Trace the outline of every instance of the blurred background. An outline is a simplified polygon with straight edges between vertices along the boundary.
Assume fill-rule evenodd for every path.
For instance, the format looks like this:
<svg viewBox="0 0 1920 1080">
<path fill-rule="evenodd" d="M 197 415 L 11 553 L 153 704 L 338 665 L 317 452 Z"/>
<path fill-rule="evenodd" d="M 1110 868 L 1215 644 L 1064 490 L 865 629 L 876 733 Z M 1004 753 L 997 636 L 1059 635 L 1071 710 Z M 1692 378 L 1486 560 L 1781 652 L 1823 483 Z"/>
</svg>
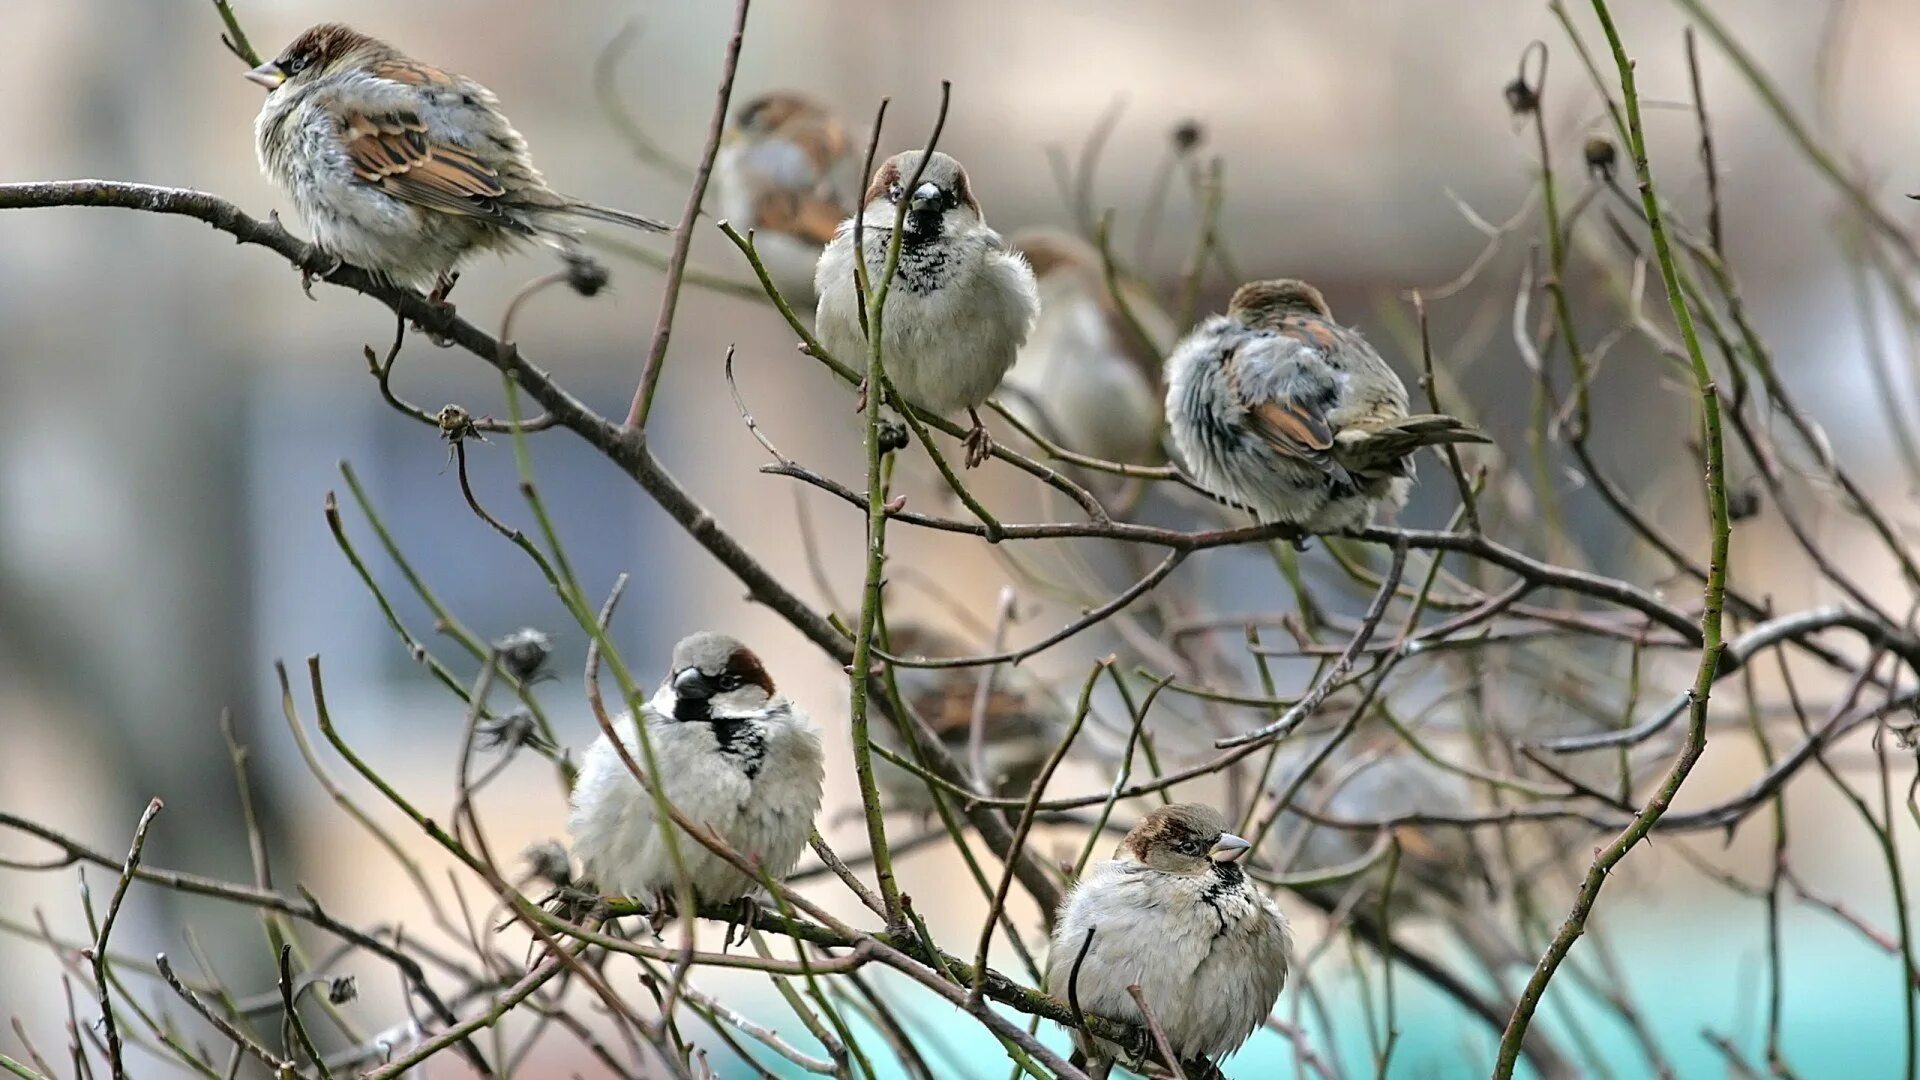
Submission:
<svg viewBox="0 0 1920 1080">
<path fill-rule="evenodd" d="M 338 491 L 350 535 L 407 625 L 464 679 L 473 674 L 381 551 L 337 469 L 349 461 L 395 537 L 448 607 L 488 639 L 528 625 L 554 633 L 559 681 L 542 692 L 567 744 L 584 747 L 595 727 L 576 689 L 584 645 L 537 572 L 466 510 L 439 437 L 381 402 L 361 354 L 395 332 L 377 303 L 327 286 L 303 298 L 293 269 L 187 219 L 76 208 L 0 216 L 0 807 L 118 855 L 149 796 L 166 800 L 146 862 L 244 882 L 253 877 L 220 712 L 232 711 L 281 889 L 302 883 L 345 919 L 427 924 L 415 893 L 313 783 L 286 729 L 272 664 L 287 661 L 305 722 L 304 658 L 322 656 L 334 718 L 359 751 L 436 811 L 449 799 L 463 712 L 403 648 L 328 532 L 322 500 Z M 1195 120 L 1226 168 L 1221 230 L 1246 276 L 1299 275 L 1314 282 L 1413 381 L 1406 289 L 1441 290 L 1488 248 L 1484 225 L 1527 214 L 1469 286 L 1431 304 L 1438 361 L 1522 472 L 1531 383 L 1510 333 L 1515 285 L 1535 240 L 1536 145 L 1500 95 L 1530 40 L 1551 43 L 1545 113 L 1563 186 L 1581 183 L 1581 143 L 1605 118 L 1554 15 L 1536 2 L 1192 5 L 1115 0 L 968 3 L 783 0 L 753 9 L 735 95 L 798 87 L 841 110 L 860 143 L 879 98 L 891 97 L 883 155 L 923 140 L 943 77 L 955 84 L 943 147 L 967 164 L 991 225 L 1071 224 L 1048 150 L 1074 160 L 1102 118 L 1116 115 L 1092 182 L 1091 205 L 1116 209 L 1127 256 L 1148 283 L 1172 292 L 1191 257 L 1198 210 L 1179 180 L 1150 242 L 1140 227 L 1178 123 Z M 237 14 L 267 56 L 311 22 L 340 19 L 493 88 L 558 188 L 671 220 L 685 187 L 632 155 L 594 91 L 595 62 L 624 26 L 639 28 L 613 78 L 632 116 L 675 158 L 698 156 L 731 6 L 713 2 L 255 0 Z M 97 177 L 201 188 L 305 232 L 254 164 L 251 124 L 259 103 L 204 0 L 14 2 L 0 47 L 0 181 Z M 1883 301 L 1859 319 L 1832 194 L 1720 51 L 1702 42 L 1702 70 L 1721 170 L 1729 252 L 1759 330 L 1839 454 L 1907 527 L 1914 499 L 1890 449 L 1889 409 L 1916 415 L 1907 333 Z M 797 534 L 795 484 L 754 471 L 765 460 L 726 395 L 720 359 L 735 344 L 740 391 L 783 452 L 860 486 L 850 406 L 767 306 L 691 287 L 682 300 L 652 439 L 662 459 L 772 570 L 824 606 Z M 639 675 L 658 680 L 673 640 L 695 628 L 725 627 L 753 644 L 834 745 L 826 819 L 857 802 L 845 749 L 845 677 L 713 564 L 617 470 L 562 431 L 534 440 L 539 478 L 589 589 L 634 576 L 614 634 Z M 1717 835 L 1664 838 L 1634 854 L 1602 909 L 1611 944 L 1664 1050 L 1685 1076 L 1725 1069 L 1704 1027 L 1759 1055 L 1764 916 L 1675 857 L 1680 845 L 1751 881 L 1764 877 L 1772 852 L 1755 829 L 1723 848 Z M 1798 113 L 1909 223 L 1903 192 L 1920 187 L 1920 8 L 1893 0 L 1789 1 L 1721 13 Z M 1804 1076 L 1888 1076 L 1901 1061 L 1899 964 L 1823 912 L 1796 905 L 1785 913 L 1787 1047 Z M 1641 348 L 1609 356 L 1595 393 L 1596 454 L 1646 512 L 1694 552 L 1705 534 L 1687 438 L 1690 390 Z M 604 414 L 623 415 L 654 319 L 660 277 L 645 265 L 613 258 L 614 291 L 592 303 L 548 293 L 515 328 L 529 355 Z M 17 1014 L 42 1048 L 64 1046 L 59 963 L 34 936 L 36 911 L 67 941 L 87 937 L 73 871 L 1 874 L 0 1013 Z M 1614 6 L 1649 102 L 1651 157 L 1670 201 L 1697 218 L 1704 197 L 1676 4 L 1624 1 Z M 1894 925 L 1884 862 L 1830 785 L 1808 777 L 1788 801 L 1796 869 L 1875 926 Z M 249 991 L 271 987 L 271 960 L 253 912 L 137 887 L 115 940 L 134 956 L 186 952 L 178 927 L 190 923 L 222 978 Z M 954 626 L 980 648 L 1009 569 L 980 545 L 897 529 L 895 605 Z M 1470 1075 L 1491 1037 L 1418 981 L 1405 977 L 1396 1075 Z M 416 403 L 505 415 L 492 369 L 409 333 L 394 385 Z M 500 852 L 564 833 L 564 798 L 549 769 L 525 756 L 488 792 L 484 810 Z M 1549 470 L 1581 559 L 1689 599 L 1567 472 Z M 1736 582 L 1786 608 L 1835 599 L 1806 572 L 1784 572 L 1785 534 L 1766 517 L 1741 525 Z M 1285 608 L 1288 596 L 1264 554 L 1196 558 L 1179 580 L 1224 611 Z M 937 937 L 971 942 L 980 914 L 952 854 L 934 850 L 902 864 Z M 860 581 L 859 520 L 844 507 L 805 491 L 829 589 L 849 601 Z M 471 266 L 454 300 L 484 327 L 545 260 L 533 253 Z M 528 524 L 504 440 L 471 447 L 478 495 L 511 522 Z M 1569 990 L 1543 1020 L 1550 1030 L 1585 1011 L 1589 1038 L 1629 1076 L 1645 1067 L 1626 1034 Z M 1713 752 L 1681 803 L 1722 799 L 1752 780 L 1758 758 L 1739 748 Z M 1110 641 L 1090 640 L 1034 664 L 1069 694 Z M 1432 462 L 1404 523 L 1441 528 L 1455 497 Z M 1233 1076 L 1275 1076 L 1293 1057 L 1270 1032 L 1233 1061 Z M 733 247 L 702 225 L 693 264 L 718 276 L 748 277 Z M 1869 584 L 1894 576 L 1848 529 L 1833 529 L 1833 552 Z M 914 999 L 965 1058 L 984 1035 L 926 999 Z M 1009 633 L 1026 641 L 1072 615 L 1036 597 Z M 763 979 L 712 977 L 742 1008 L 779 1006 Z M 1607 306 L 1601 275 L 1583 270 L 1568 284 L 1583 315 Z M 1861 326 L 1891 343 L 1895 382 L 1877 382 Z M 1111 770 L 1076 761 L 1059 790 L 1098 790 Z M 1357 982 L 1336 970 L 1325 976 L 1337 1027 Z M 399 1009 L 393 981 L 366 963 L 362 992 Z M 557 1043 L 535 1074 L 592 1072 Z M 1367 1044 L 1357 1019 L 1336 1040 L 1363 1063 Z M 0 834 L 0 856 L 28 859 L 44 850 Z M 1230 283 L 1208 276 L 1201 310 L 1218 310 Z M 1077 850 L 1083 833 L 1046 831 L 1046 849 Z M 1579 245 L 1606 247 L 1604 226 L 1591 217 Z M 859 848 L 858 828 L 828 831 L 842 851 Z M 1590 44 L 1601 41 L 1584 8 L 1573 15 Z"/>
</svg>

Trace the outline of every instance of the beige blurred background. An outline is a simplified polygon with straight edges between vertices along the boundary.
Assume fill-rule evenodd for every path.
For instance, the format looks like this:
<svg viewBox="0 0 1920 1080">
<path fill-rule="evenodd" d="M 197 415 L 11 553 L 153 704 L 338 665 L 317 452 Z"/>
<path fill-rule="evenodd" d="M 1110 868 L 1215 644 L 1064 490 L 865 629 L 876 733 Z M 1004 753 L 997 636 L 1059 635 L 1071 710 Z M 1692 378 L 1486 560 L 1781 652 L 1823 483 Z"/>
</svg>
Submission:
<svg viewBox="0 0 1920 1080">
<path fill-rule="evenodd" d="M 436 812 L 448 802 L 461 710 L 411 662 L 333 545 L 320 511 L 326 491 L 340 490 L 352 534 L 423 640 L 433 628 L 348 501 L 334 462 L 346 458 L 442 598 L 482 635 L 539 625 L 561 641 L 548 703 L 575 747 L 594 731 L 576 688 L 584 645 L 531 567 L 466 512 L 436 436 L 381 404 L 359 352 L 390 340 L 393 324 L 374 302 L 322 286 L 310 303 L 280 260 L 188 221 L 110 211 L 60 210 L 0 214 L 0 793 L 0 804 L 118 853 L 148 796 L 167 800 L 147 860 L 242 881 L 252 874 L 216 716 L 227 707 L 253 751 L 252 776 L 283 889 L 301 881 L 346 919 L 422 921 L 402 878 L 368 850 L 302 768 L 282 723 L 271 663 L 323 655 L 333 711 L 349 739 Z M 1517 0 L 1457 3 L 857 2 L 762 0 L 751 16 L 736 94 L 798 86 L 841 108 L 861 133 L 881 95 L 893 98 L 883 153 L 923 139 L 942 77 L 956 85 L 944 147 L 966 162 L 995 227 L 1069 222 L 1046 158 L 1050 145 L 1072 157 L 1104 112 L 1123 103 L 1093 191 L 1128 224 L 1142 210 L 1174 124 L 1196 118 L 1226 165 L 1224 233 L 1247 275 L 1296 274 L 1323 284 L 1341 314 L 1387 344 L 1405 324 L 1404 289 L 1438 287 L 1466 268 L 1487 241 L 1459 207 L 1498 223 L 1520 209 L 1535 178 L 1532 133 L 1511 120 L 1500 94 L 1529 40 L 1552 44 L 1546 109 L 1563 184 L 1577 184 L 1580 144 L 1601 112 L 1546 6 Z M 250 135 L 260 96 L 218 41 L 218 19 L 203 0 L 0 0 L 0 181 L 94 176 L 209 189 L 258 216 L 290 207 L 257 173 Z M 673 218 L 685 194 L 615 139 L 590 86 L 595 56 L 630 19 L 643 29 L 619 75 L 625 98 L 652 136 L 683 160 L 699 152 L 730 13 L 719 0 L 375 3 L 241 2 L 253 43 L 268 56 L 310 22 L 341 19 L 494 88 L 554 183 L 589 199 Z M 1913 524 L 1869 380 L 1831 222 L 1835 201 L 1717 51 L 1702 44 L 1733 256 L 1762 334 L 1844 458 Z M 654 437 L 664 460 L 757 555 L 818 603 L 796 535 L 792 483 L 753 472 L 764 459 L 726 397 L 719 360 L 736 343 L 741 390 L 781 449 L 841 478 L 859 476 L 845 396 L 802 357 L 772 310 L 696 288 L 682 302 Z M 769 654 L 778 679 L 844 746 L 844 677 L 712 564 L 611 467 L 562 432 L 536 442 L 540 475 L 583 576 L 597 589 L 634 575 L 616 633 L 639 673 L 656 680 L 672 640 L 702 626 L 728 627 Z M 1888 198 L 1920 186 L 1920 9 L 1892 0 L 1717 5 L 1801 113 Z M 516 329 L 529 354 L 600 410 L 619 415 L 632 391 L 659 295 L 654 271 L 618 261 L 608 299 L 543 298 Z M 1670 472 L 1688 413 L 1683 392 L 1625 351 L 1595 392 L 1602 462 L 1687 544 L 1701 544 L 1695 479 Z M 1475 288 L 1433 307 L 1439 351 L 1502 442 L 1521 445 L 1528 383 L 1505 328 L 1525 239 L 1510 241 Z M 1688 101 L 1679 9 L 1665 2 L 1616 5 L 1648 99 L 1653 160 L 1671 200 L 1695 215 L 1703 208 L 1691 113 L 1656 103 Z M 173 924 L 192 921 L 227 980 L 267 987 L 267 954 L 249 913 L 138 888 L 120 938 L 134 954 L 184 951 Z M 1656 847 L 1631 859 L 1650 917 L 1619 922 L 1657 984 L 1678 933 L 1724 899 Z M 503 414 L 491 369 L 410 334 L 395 382 L 413 400 Z M 60 1046 L 59 969 L 43 946 L 0 936 L 0 1012 L 20 1012 L 43 1047 Z M 527 758 L 487 796 L 496 851 L 561 833 L 564 803 L 549 771 Z M 989 622 L 1006 570 L 975 545 L 901 531 L 895 557 L 934 573 L 976 618 Z M 1714 1004 L 1659 1020 L 1680 1055 L 1699 1051 L 1697 1029 L 1749 1004 L 1758 916 L 1728 931 Z M 1798 864 L 1891 922 L 1869 838 L 1849 825 Z M 903 871 L 939 935 L 970 942 L 976 920 L 954 858 L 912 856 Z M 39 906 L 63 934 L 81 935 L 72 872 L 0 876 L 0 918 L 26 926 Z M 1596 500 L 1561 475 L 1571 520 L 1597 569 L 1649 576 Z M 483 326 L 544 262 L 531 254 L 472 267 L 455 301 Z M 1831 599 L 1801 575 L 1767 578 L 1778 525 L 1763 519 L 1741 530 L 1739 569 L 1783 606 Z M 809 496 L 832 588 L 851 598 L 859 581 L 858 522 L 841 506 Z M 1284 596 L 1265 563 L 1201 558 L 1181 573 L 1200 595 Z M 1176 192 L 1142 272 L 1163 285 L 1177 280 L 1193 241 L 1194 205 Z M 475 481 L 494 510 L 526 523 L 504 442 L 475 448 Z M 1687 800 L 1725 796 L 1749 781 L 1755 764 L 1745 752 L 1713 755 Z M 1811 783 L 1790 805 L 1804 836 L 1848 811 Z M 703 270 L 744 276 L 733 248 L 703 225 L 693 259 Z M 1442 525 L 1453 499 L 1431 472 L 1406 521 Z M 1071 682 L 1101 646 L 1092 641 L 1038 666 Z M 1765 868 L 1757 830 L 1725 857 L 1742 872 Z M 853 801 L 843 753 L 834 759 L 828 814 Z M 1013 629 L 1017 641 L 1046 631 L 1065 615 L 1043 607 Z M 1445 1074 L 1472 1035 L 1446 1038 L 1425 1063 Z M 1076 765 L 1062 790 L 1093 790 L 1106 774 Z M 1841 18 L 1825 91 L 1816 47 Z M 1869 582 L 1882 570 L 1872 555 L 1841 547 Z M 367 977 L 369 996 L 394 1001 L 391 979 Z M 905 582 L 895 602 L 940 608 Z M 1915 404 L 1909 362 L 1900 407 Z"/>
</svg>

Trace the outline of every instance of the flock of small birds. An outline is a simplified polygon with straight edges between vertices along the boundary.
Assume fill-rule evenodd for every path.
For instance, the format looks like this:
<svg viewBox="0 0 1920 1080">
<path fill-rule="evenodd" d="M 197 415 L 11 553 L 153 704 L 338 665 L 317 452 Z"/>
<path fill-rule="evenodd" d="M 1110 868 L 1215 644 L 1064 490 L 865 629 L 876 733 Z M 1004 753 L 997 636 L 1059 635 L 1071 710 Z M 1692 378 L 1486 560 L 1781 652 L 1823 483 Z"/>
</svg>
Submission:
<svg viewBox="0 0 1920 1080">
<path fill-rule="evenodd" d="M 1042 229 L 1005 240 L 988 226 L 966 168 L 946 153 L 902 152 L 877 168 L 857 210 L 863 251 L 834 178 L 851 147 L 843 124 L 804 95 L 778 91 L 740 107 L 716 162 L 716 193 L 723 216 L 750 227 L 775 283 L 816 297 L 816 336 L 835 355 L 858 358 L 868 348 L 853 277 L 856 256 L 877 280 L 900 227 L 898 263 L 883 321 L 883 363 L 897 392 L 916 409 L 970 417 L 966 463 L 977 467 L 993 450 L 977 410 L 998 391 L 1069 449 L 1123 463 L 1154 460 L 1163 423 L 1181 460 L 1201 487 L 1265 520 L 1319 533 L 1367 526 L 1379 505 L 1405 502 L 1418 447 L 1486 438 L 1449 415 L 1409 415 L 1405 385 L 1359 333 L 1336 322 L 1320 292 L 1300 280 L 1251 281 L 1165 353 L 1142 337 L 1171 339 L 1174 325 L 1144 302 L 1128 327 L 1096 253 L 1074 237 Z M 270 90 L 255 127 L 261 167 L 287 193 L 323 251 L 443 304 L 462 263 L 474 253 L 540 243 L 576 259 L 584 220 L 666 232 L 664 223 L 564 195 L 550 188 L 489 90 L 340 24 L 313 27 L 247 76 Z M 1137 986 L 1181 1060 L 1216 1060 L 1237 1050 L 1268 1016 L 1286 981 L 1291 944 L 1286 919 L 1239 865 L 1251 846 L 1211 807 L 1176 803 L 1151 812 L 1071 890 L 1056 921 L 1045 978 L 1047 992 L 1117 1021 L 1145 1021 L 1128 988 Z M 796 865 L 822 802 L 824 762 L 818 727 L 782 694 L 755 653 L 724 633 L 697 632 L 675 646 L 668 676 L 636 720 L 618 725 L 627 753 L 638 756 L 644 723 L 666 798 L 777 878 Z M 679 882 L 653 803 L 604 734 L 585 754 L 568 817 L 574 855 L 599 893 L 645 899 L 660 911 Z M 989 770 L 1004 791 L 1024 792 L 1064 721 L 1047 692 L 1013 677 L 988 704 Z M 909 668 L 908 698 L 957 753 L 966 745 L 975 679 Z M 702 903 L 749 899 L 758 883 L 698 845 L 680 844 L 686 875 Z M 902 770 L 881 775 L 890 809 L 925 809 L 925 785 Z M 1078 1060 L 1104 1073 L 1128 1048 L 1076 1039 Z M 959 646 L 918 627 L 894 636 L 897 648 L 956 653 Z"/>
</svg>

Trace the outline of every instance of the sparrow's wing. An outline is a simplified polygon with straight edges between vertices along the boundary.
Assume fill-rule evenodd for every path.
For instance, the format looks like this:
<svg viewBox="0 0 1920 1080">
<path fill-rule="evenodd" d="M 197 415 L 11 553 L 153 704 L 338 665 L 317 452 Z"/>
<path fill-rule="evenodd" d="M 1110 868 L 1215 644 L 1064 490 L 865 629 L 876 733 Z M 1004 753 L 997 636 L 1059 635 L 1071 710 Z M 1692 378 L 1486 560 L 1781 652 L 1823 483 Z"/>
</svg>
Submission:
<svg viewBox="0 0 1920 1080">
<path fill-rule="evenodd" d="M 1230 345 L 1225 364 L 1227 389 L 1245 410 L 1250 430 L 1280 454 L 1334 474 L 1344 472 L 1333 460 L 1334 432 L 1328 419 L 1338 400 L 1338 384 L 1325 362 L 1325 352 L 1335 341 L 1332 330 L 1314 317 L 1293 317 L 1273 331 L 1251 335 Z"/>
<path fill-rule="evenodd" d="M 532 233 L 530 228 L 507 211 L 500 201 L 506 193 L 495 170 L 469 151 L 445 141 L 433 139 L 417 114 L 401 108 L 379 113 L 354 111 L 342 116 L 342 138 L 357 177 L 399 199 L 442 212 L 482 218 L 517 232 Z"/>
</svg>

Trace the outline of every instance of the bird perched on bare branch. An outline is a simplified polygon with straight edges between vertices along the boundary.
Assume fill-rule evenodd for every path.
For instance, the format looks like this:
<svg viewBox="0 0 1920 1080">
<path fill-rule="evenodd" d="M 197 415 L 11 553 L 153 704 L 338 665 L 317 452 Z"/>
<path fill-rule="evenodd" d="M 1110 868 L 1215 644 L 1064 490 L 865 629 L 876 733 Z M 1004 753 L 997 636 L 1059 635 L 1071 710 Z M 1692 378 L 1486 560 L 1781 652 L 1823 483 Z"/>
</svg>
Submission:
<svg viewBox="0 0 1920 1080">
<path fill-rule="evenodd" d="M 789 300 L 812 302 L 814 270 L 821 252 L 848 214 L 849 194 L 840 187 L 851 144 L 843 122 L 822 105 L 797 91 L 774 91 L 757 96 L 738 109 L 716 158 L 714 176 L 719 216 L 743 231 L 752 230 L 755 248 L 771 278 Z"/>
<path fill-rule="evenodd" d="M 1298 280 L 1245 283 L 1234 293 L 1226 315 L 1210 317 L 1184 339 L 1169 360 L 1166 411 L 1176 447 L 1201 485 L 1216 495 L 1244 505 L 1262 520 L 1295 524 L 1313 533 L 1365 527 L 1379 504 L 1403 505 L 1411 484 L 1413 451 L 1432 444 L 1489 441 L 1484 434 L 1457 418 L 1443 415 L 1408 415 L 1406 390 L 1400 379 L 1360 334 L 1335 322 L 1319 290 Z"/>
<path fill-rule="evenodd" d="M 822 799 L 824 767 L 819 732 L 810 719 L 781 695 L 757 656 L 735 638 L 703 631 L 684 638 L 674 648 L 671 674 L 641 712 L 666 798 L 694 821 L 709 826 L 741 855 L 758 862 L 774 878 L 787 874 L 804 849 Z M 585 754 L 574 789 L 569 825 L 574 855 L 582 861 L 588 880 L 604 894 L 636 897 L 654 905 L 655 912 L 679 882 L 662 831 L 676 826 L 658 820 L 652 795 L 638 782 L 603 732 Z M 678 844 L 691 886 L 700 901 L 721 902 L 749 896 L 759 885 L 736 867 L 683 834 Z M 646 764 L 633 717 L 615 720 L 622 742 L 637 763 Z"/>
<path fill-rule="evenodd" d="M 867 271 L 876 287 L 884 272 L 898 205 L 906 199 L 900 256 L 883 317 L 882 355 L 888 379 L 909 405 L 943 415 L 966 409 L 973 424 L 966 441 L 968 467 L 978 466 L 991 453 L 992 442 L 976 411 L 997 388 L 1029 334 L 1039 303 L 1032 271 L 986 223 L 965 169 L 948 154 L 933 152 L 912 191 L 905 190 L 920 164 L 921 150 L 894 155 L 878 168 L 864 196 L 862 233 Z M 824 251 L 816 270 L 816 332 L 822 344 L 839 358 L 860 368 L 868 349 L 854 280 L 853 219 L 847 220 Z"/>
<path fill-rule="evenodd" d="M 1067 896 L 1053 934 L 1044 975 L 1048 993 L 1087 1012 L 1141 1026 L 1146 1021 L 1127 988 L 1136 985 L 1181 1061 L 1222 1058 L 1240 1048 L 1269 1014 L 1286 982 L 1291 954 L 1290 928 L 1274 902 L 1256 889 L 1238 863 L 1251 844 L 1227 831 L 1226 821 L 1212 807 L 1175 803 L 1155 810 L 1131 829 L 1110 861 L 1094 865 Z M 1089 1074 L 1103 1078 L 1125 1048 L 1103 1041 L 1094 1046 L 1076 1032 L 1077 1062 L 1094 1062 Z"/>
<path fill-rule="evenodd" d="M 668 231 L 659 221 L 562 195 L 549 187 L 491 92 L 470 79 L 429 66 L 342 24 L 321 24 L 301 33 L 278 57 L 251 70 L 246 77 L 271 91 L 256 120 L 256 148 L 264 172 L 291 196 L 322 250 L 401 285 L 434 286 L 434 299 L 443 300 L 461 264 L 475 252 L 512 249 L 530 240 L 546 243 L 577 259 L 578 220 L 595 220 L 648 231 Z"/>
<path fill-rule="evenodd" d="M 1148 464 L 1159 460 L 1163 389 L 1161 379 L 1163 351 L 1176 337 L 1174 325 L 1145 290 L 1121 282 L 1118 297 L 1109 289 L 1098 251 L 1076 237 L 1055 229 L 1028 229 L 1012 237 L 1012 247 L 1026 257 L 1037 280 L 1041 311 L 1029 338 L 1002 384 L 1002 402 L 1050 439 L 1075 452 L 1114 462 Z M 1140 324 L 1138 330 L 1128 321 L 1127 312 Z"/>
</svg>

